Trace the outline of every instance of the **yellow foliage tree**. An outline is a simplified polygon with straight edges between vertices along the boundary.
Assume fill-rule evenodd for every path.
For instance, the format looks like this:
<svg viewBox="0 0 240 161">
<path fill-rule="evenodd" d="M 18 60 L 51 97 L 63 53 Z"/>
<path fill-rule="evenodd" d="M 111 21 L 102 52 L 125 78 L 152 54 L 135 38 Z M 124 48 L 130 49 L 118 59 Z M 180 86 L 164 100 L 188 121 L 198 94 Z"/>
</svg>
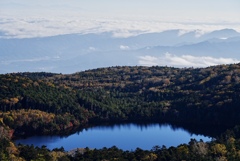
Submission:
<svg viewBox="0 0 240 161">
<path fill-rule="evenodd" d="M 226 147 L 224 144 L 214 144 L 211 148 L 213 154 L 217 156 L 225 156 L 227 152 Z"/>
</svg>

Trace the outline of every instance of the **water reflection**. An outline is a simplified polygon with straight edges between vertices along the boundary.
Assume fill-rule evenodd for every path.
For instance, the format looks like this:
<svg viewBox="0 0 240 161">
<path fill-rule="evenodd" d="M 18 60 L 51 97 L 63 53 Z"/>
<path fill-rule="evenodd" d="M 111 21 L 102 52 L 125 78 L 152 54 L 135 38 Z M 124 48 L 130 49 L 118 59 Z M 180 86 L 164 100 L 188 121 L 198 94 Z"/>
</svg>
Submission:
<svg viewBox="0 0 240 161">
<path fill-rule="evenodd" d="M 185 130 L 181 128 L 177 127 L 177 128 L 167 124 L 120 124 L 116 125 L 108 125 L 92 127 L 83 130 L 67 137 L 53 136 L 36 136 L 25 139 L 17 140 L 16 143 L 19 143 L 33 145 L 41 147 L 42 145 L 46 145 L 50 149 L 64 147 L 65 150 L 69 150 L 77 148 L 87 147 L 92 148 L 99 148 L 116 146 L 124 150 L 134 150 L 138 147 L 142 149 L 149 150 L 154 146 L 157 145 L 161 146 L 164 145 L 167 147 L 173 146 L 177 146 L 180 144 L 189 142 L 191 138 L 198 140 L 210 141 L 212 137 L 208 137 L 201 135 L 192 134 Z"/>
</svg>

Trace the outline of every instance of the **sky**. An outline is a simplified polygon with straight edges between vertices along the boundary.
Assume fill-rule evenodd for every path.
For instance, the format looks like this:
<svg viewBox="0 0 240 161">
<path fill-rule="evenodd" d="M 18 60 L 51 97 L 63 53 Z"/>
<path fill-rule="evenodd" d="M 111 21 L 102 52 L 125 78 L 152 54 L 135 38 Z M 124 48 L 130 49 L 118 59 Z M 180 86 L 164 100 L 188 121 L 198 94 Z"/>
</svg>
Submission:
<svg viewBox="0 0 240 161">
<path fill-rule="evenodd" d="M 0 36 L 9 38 L 14 37 L 20 38 L 33 37 L 40 37 L 63 34 L 74 33 L 92 33 L 109 31 L 114 32 L 115 36 L 126 37 L 142 33 L 153 32 L 159 32 L 170 29 L 181 29 L 192 30 L 199 29 L 207 32 L 218 29 L 231 28 L 240 31 L 240 0 L 50 0 L 0 0 Z"/>
<path fill-rule="evenodd" d="M 66 12 L 74 11 L 77 13 L 85 12 L 86 13 L 90 13 L 98 15 L 104 14 L 109 15 L 116 15 L 120 16 L 124 15 L 139 16 L 148 16 L 164 18 L 175 18 L 176 17 L 182 19 L 192 18 L 197 19 L 214 18 L 230 20 L 238 17 L 239 21 L 239 16 L 240 0 L 86 0 L 44 0 L 1 0 L 0 2 L 1 6 L 1 10 L 11 11 L 15 16 L 20 11 L 24 14 L 31 14 L 40 13 L 44 16 L 48 16 L 52 11 L 50 10 L 54 10 L 52 14 L 66 14 Z"/>
</svg>

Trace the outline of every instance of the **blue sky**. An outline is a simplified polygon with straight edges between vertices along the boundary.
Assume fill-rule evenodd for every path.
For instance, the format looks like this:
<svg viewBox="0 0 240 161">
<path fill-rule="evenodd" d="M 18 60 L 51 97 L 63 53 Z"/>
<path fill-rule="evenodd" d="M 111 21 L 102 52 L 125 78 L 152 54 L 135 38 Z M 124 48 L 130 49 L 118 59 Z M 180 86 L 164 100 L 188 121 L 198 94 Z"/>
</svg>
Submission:
<svg viewBox="0 0 240 161">
<path fill-rule="evenodd" d="M 0 0 L 0 33 L 2 32 L 14 37 L 31 37 L 53 35 L 69 33 L 104 32 L 102 31 L 118 31 L 125 32 L 121 35 L 127 36 L 132 34 L 132 31 L 151 32 L 157 32 L 169 29 L 181 29 L 192 30 L 196 29 L 207 30 L 211 30 L 227 28 L 231 28 L 240 31 L 240 0 L 33 0 Z"/>
</svg>

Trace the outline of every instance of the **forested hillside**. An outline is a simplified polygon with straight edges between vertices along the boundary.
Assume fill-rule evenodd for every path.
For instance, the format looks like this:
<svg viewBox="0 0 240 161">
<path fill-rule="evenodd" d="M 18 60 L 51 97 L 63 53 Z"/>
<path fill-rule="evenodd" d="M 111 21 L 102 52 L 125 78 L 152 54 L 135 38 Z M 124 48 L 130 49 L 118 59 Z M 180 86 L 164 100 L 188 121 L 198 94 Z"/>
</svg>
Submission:
<svg viewBox="0 0 240 161">
<path fill-rule="evenodd" d="M 221 126 L 223 130 L 235 127 L 235 131 L 228 132 L 223 138 L 220 132 L 218 135 L 207 133 L 213 137 L 220 139 L 210 144 L 192 142 L 192 143 L 208 147 L 204 156 L 211 155 L 210 160 L 219 157 L 228 157 L 228 148 L 224 145 L 231 138 L 235 140 L 230 146 L 235 146 L 235 158 L 239 157 L 240 151 L 239 145 L 235 142 L 238 138 L 238 131 L 235 126 L 240 124 L 240 64 L 232 64 L 230 65 L 222 65 L 205 68 L 176 68 L 155 66 L 153 67 L 130 66 L 102 68 L 66 75 L 62 74 L 44 73 L 15 73 L 0 75 L 0 121 L 1 139 L 6 142 L 1 142 L 1 153 L 0 158 L 20 158 L 28 160 L 25 156 L 21 156 L 21 148 L 31 148 L 22 146 L 16 147 L 8 141 L 15 137 L 37 134 L 65 134 L 77 128 L 106 122 L 165 122 L 178 125 L 190 127 L 213 128 L 217 126 Z M 173 150 L 171 155 L 176 157 L 178 150 L 168 149 L 155 149 L 155 151 L 147 152 L 148 157 L 158 158 L 158 153 L 162 155 L 163 150 L 168 151 Z M 187 159 L 189 152 L 184 155 L 186 149 L 190 148 L 190 145 L 185 145 L 180 148 L 183 159 Z M 213 154 L 207 151 L 214 147 L 219 148 L 221 152 Z M 16 150 L 12 153 L 4 147 L 11 147 Z M 221 151 L 223 147 L 225 146 L 225 152 Z M 206 135 L 207 130 L 201 132 Z M 94 153 L 91 150 L 85 153 Z M 79 154 L 78 158 L 84 157 Z M 64 152 L 66 158 L 71 159 L 71 157 L 67 157 Z M 2 145 L 5 143 L 10 145 Z M 127 156 L 131 154 L 123 154 Z"/>
</svg>

